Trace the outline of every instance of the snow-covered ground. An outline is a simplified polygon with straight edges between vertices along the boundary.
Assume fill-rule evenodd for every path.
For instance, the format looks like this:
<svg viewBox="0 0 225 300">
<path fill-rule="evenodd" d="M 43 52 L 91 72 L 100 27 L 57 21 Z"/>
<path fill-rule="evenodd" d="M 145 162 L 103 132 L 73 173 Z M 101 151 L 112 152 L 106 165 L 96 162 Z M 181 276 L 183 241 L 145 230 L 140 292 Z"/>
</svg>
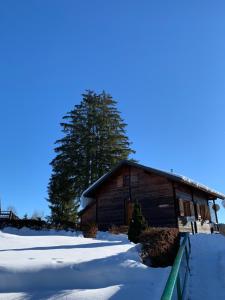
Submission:
<svg viewBox="0 0 225 300">
<path fill-rule="evenodd" d="M 113 235 L 101 232 L 98 234 L 97 239 L 91 239 L 83 238 L 81 234 L 76 234 L 69 232 L 42 231 L 42 232 L 25 229 L 18 230 L 10 228 L 0 232 L 0 300 L 19 299 L 33 300 L 38 299 L 63 299 L 84 300 L 93 299 L 91 300 L 119 299 L 124 300 L 129 299 L 146 299 L 156 300 L 160 299 L 170 268 L 149 268 L 142 264 L 138 252 L 138 247 L 128 241 L 126 235 Z"/>
<path fill-rule="evenodd" d="M 190 287 L 190 299 L 193 300 L 200 300 L 198 299 L 210 300 L 214 299 L 219 300 L 225 300 L 225 236 L 218 234 L 209 235 L 205 234 L 199 234 L 197 235 L 191 236 L 192 252 L 190 264 L 191 268 Z"/>
</svg>

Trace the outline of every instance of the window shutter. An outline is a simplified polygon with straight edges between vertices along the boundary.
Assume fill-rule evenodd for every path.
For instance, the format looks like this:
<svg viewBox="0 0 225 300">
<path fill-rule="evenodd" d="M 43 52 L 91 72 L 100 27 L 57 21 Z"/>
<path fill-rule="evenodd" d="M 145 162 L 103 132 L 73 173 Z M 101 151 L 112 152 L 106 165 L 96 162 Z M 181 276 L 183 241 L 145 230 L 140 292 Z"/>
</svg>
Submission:
<svg viewBox="0 0 225 300">
<path fill-rule="evenodd" d="M 209 220 L 210 222 L 211 218 L 210 211 L 208 205 L 206 208 L 206 214 L 207 220 Z"/>
<path fill-rule="evenodd" d="M 198 204 L 196 204 L 197 214 L 199 219 L 201 216 L 200 209 L 200 205 Z"/>
<path fill-rule="evenodd" d="M 183 200 L 179 199 L 179 204 L 180 216 L 184 216 L 184 205 Z"/>
<path fill-rule="evenodd" d="M 195 213 L 194 206 L 193 202 L 190 202 L 190 204 L 191 216 L 195 216 Z"/>
<path fill-rule="evenodd" d="M 123 185 L 123 177 L 122 176 L 118 176 L 117 181 L 117 187 L 122 187 Z"/>
</svg>

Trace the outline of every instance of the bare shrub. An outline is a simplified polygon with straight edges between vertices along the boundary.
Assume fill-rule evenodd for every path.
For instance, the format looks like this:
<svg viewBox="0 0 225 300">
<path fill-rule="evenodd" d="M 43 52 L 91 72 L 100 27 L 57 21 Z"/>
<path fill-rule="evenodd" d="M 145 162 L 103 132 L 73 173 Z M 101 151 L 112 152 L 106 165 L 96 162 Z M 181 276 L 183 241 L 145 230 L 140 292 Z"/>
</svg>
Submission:
<svg viewBox="0 0 225 300">
<path fill-rule="evenodd" d="M 119 226 L 113 225 L 109 228 L 109 232 L 113 234 L 122 234 L 120 233 L 124 234 L 127 234 L 128 230 L 128 226 L 123 225 Z"/>
<path fill-rule="evenodd" d="M 84 225 L 81 227 L 82 233 L 83 231 L 83 236 L 86 238 L 95 238 L 97 234 L 98 228 L 96 224 L 94 223 L 89 223 L 91 224 Z"/>
<path fill-rule="evenodd" d="M 142 258 L 144 263 L 153 267 L 162 267 L 171 266 L 173 263 L 179 248 L 180 240 L 179 233 L 178 229 L 174 228 L 148 228 L 142 232 L 139 238 L 143 246 L 142 253 Z"/>
</svg>

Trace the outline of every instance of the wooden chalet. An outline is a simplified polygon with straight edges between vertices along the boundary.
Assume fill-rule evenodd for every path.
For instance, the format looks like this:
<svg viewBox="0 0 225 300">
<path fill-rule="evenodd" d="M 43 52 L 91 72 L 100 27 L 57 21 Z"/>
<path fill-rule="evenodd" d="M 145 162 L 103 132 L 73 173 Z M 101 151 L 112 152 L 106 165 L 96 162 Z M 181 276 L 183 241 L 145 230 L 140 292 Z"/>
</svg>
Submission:
<svg viewBox="0 0 225 300">
<path fill-rule="evenodd" d="M 173 173 L 166 172 L 148 167 L 129 161 L 122 161 L 112 170 L 100 178 L 83 193 L 82 198 L 85 203 L 85 207 L 80 213 L 81 225 L 95 222 L 101 230 L 106 230 L 112 225 L 128 225 L 130 221 L 134 204 L 136 201 L 141 205 L 142 213 L 147 221 L 149 226 L 162 227 L 177 227 L 180 231 L 205 232 L 210 232 L 214 224 L 218 222 L 216 211 L 211 208 L 216 199 L 225 199 L 225 195 L 187 178 Z"/>
<path fill-rule="evenodd" d="M 0 209 L 0 222 L 15 220 L 17 220 L 20 218 L 11 210 L 4 210 L 6 211 Z"/>
</svg>

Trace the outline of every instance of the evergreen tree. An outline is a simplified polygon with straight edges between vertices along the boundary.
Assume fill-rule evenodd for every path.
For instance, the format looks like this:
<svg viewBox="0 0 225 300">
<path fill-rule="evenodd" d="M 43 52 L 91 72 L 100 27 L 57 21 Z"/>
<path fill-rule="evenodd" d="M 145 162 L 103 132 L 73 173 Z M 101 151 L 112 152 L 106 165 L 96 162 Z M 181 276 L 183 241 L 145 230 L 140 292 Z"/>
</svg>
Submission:
<svg viewBox="0 0 225 300">
<path fill-rule="evenodd" d="M 24 220 L 27 220 L 28 218 L 28 214 L 26 212 L 23 217 Z"/>
<path fill-rule="evenodd" d="M 83 94 L 83 98 L 80 104 L 74 106 L 74 109 L 68 113 L 63 119 L 61 126 L 64 137 L 56 142 L 57 146 L 55 149 L 56 156 L 51 163 L 52 167 L 52 173 L 48 188 L 51 216 L 53 222 L 60 223 L 65 220 L 70 221 L 75 221 L 77 217 L 77 207 L 80 205 L 78 200 L 85 189 L 96 180 L 111 169 L 115 164 L 124 159 L 128 158 L 130 154 L 135 152 L 130 147 L 130 143 L 125 131 L 126 125 L 122 119 L 119 112 L 116 107 L 117 103 L 110 95 L 104 92 L 97 94 L 92 91 L 87 91 L 87 93 Z"/>
<path fill-rule="evenodd" d="M 140 205 L 136 202 L 134 206 L 132 217 L 129 227 L 128 232 L 128 239 L 133 242 L 136 243 L 140 242 L 139 241 L 139 237 L 142 231 L 146 229 L 146 222 L 142 214 Z"/>
</svg>

